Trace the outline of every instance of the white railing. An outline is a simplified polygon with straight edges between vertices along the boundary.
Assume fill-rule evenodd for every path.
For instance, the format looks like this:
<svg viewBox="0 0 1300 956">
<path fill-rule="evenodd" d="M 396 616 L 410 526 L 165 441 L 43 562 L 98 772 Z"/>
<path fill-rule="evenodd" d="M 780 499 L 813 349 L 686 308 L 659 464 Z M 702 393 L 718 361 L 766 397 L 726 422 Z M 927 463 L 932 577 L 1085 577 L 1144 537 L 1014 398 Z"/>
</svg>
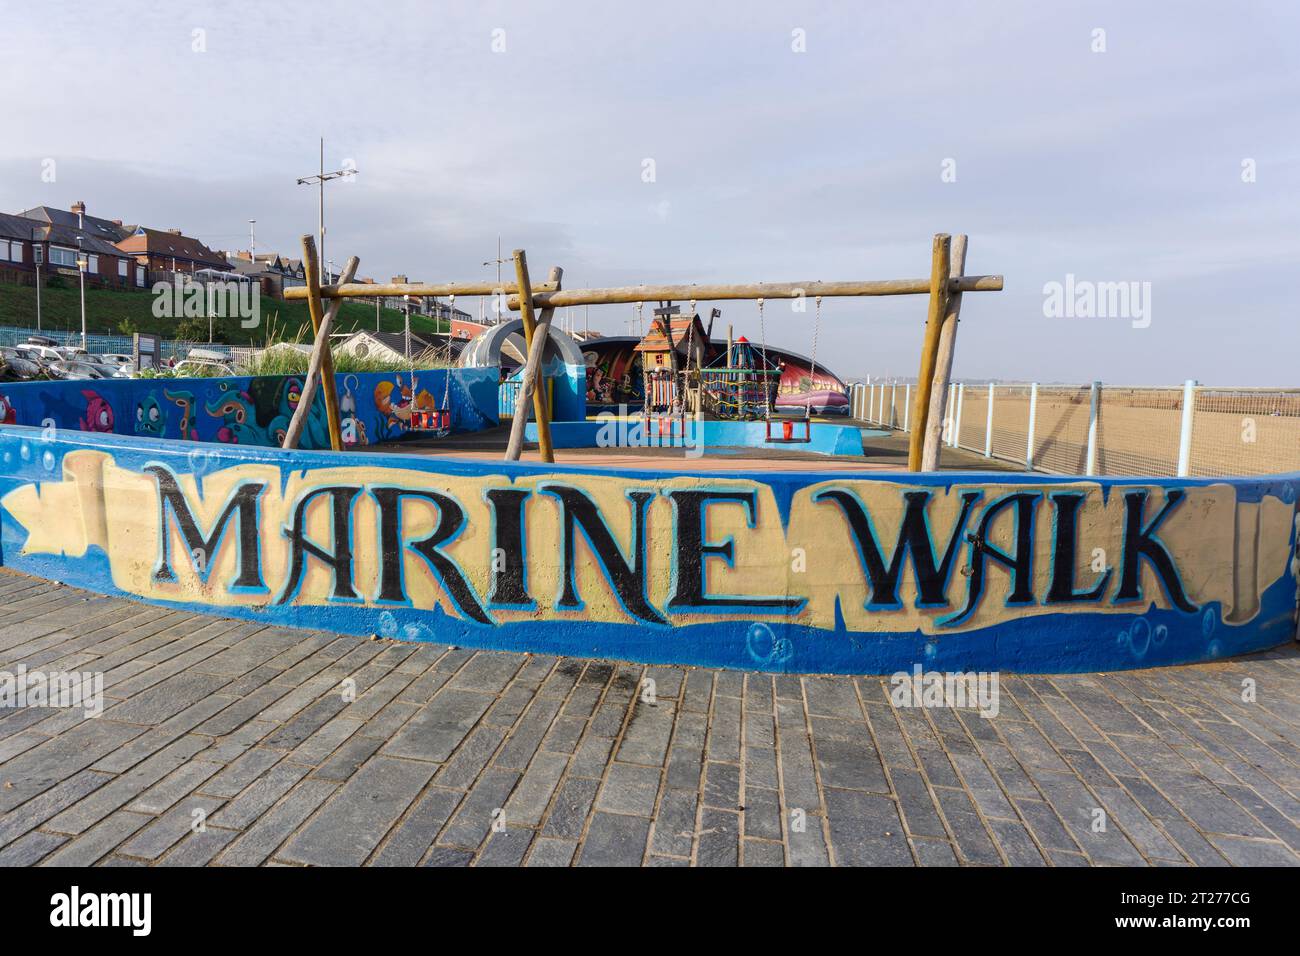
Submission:
<svg viewBox="0 0 1300 956">
<path fill-rule="evenodd" d="M 1202 386 L 1190 380 L 1181 386 L 1043 385 L 1036 383 L 953 383 L 947 394 L 942 443 L 1044 472 L 1087 475 L 1214 476 L 1300 472 L 1300 389 Z M 868 425 L 909 432 L 912 385 L 885 381 L 850 385 L 850 414 Z"/>
</svg>

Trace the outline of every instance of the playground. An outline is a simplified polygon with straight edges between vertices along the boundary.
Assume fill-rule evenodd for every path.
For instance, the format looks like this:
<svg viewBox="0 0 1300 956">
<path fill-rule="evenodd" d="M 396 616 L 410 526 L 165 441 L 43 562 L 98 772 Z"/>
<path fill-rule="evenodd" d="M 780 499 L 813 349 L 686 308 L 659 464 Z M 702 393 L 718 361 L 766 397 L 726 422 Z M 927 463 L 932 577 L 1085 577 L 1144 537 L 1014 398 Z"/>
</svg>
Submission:
<svg viewBox="0 0 1300 956">
<path fill-rule="evenodd" d="M 927 278 L 565 290 L 560 267 L 534 285 L 523 251 L 514 252 L 514 283 L 357 284 L 351 258 L 337 284 L 319 286 L 312 237 L 303 237 L 308 284 L 286 294 L 307 301 L 316 335 L 306 376 L 17 383 L 0 391 L 0 564 L 27 574 L 175 609 L 280 625 L 488 649 L 778 672 L 887 674 L 917 666 L 952 671 L 1071 673 L 1208 661 L 1280 646 L 1296 638 L 1298 474 L 1159 478 L 1098 474 L 1041 475 L 949 448 L 938 462 L 961 309 L 977 330 L 981 295 L 1002 289 L 1001 276 L 965 274 L 966 238 L 936 235 Z M 924 295 L 927 305 L 906 437 L 850 419 L 845 384 L 817 357 L 823 298 Z M 342 302 L 358 296 L 464 297 L 498 294 L 517 315 L 468 344 L 455 368 L 335 375 L 329 337 Z M 652 303 L 642 336 L 597 345 L 573 340 L 551 322 L 557 308 Z M 789 303 L 808 339 L 805 356 L 767 342 L 776 302 Z M 715 327 L 718 302 L 747 302 L 760 320 L 757 341 Z"/>
</svg>

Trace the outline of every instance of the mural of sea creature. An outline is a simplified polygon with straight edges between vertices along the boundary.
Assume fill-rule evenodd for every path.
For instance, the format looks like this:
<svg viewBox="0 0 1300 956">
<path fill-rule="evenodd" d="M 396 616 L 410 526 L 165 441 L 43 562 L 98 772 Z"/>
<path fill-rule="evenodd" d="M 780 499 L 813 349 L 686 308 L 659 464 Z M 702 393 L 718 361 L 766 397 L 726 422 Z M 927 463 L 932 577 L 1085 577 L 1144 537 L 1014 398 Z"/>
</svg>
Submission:
<svg viewBox="0 0 1300 956">
<path fill-rule="evenodd" d="M 163 437 L 166 424 L 166 419 L 160 404 L 153 395 L 149 395 L 136 404 L 134 429 L 135 433 L 157 438 Z"/>
<path fill-rule="evenodd" d="M 410 427 L 412 412 L 415 408 L 431 409 L 436 407 L 434 396 L 426 390 L 421 389 L 413 395 L 409 384 L 403 382 L 400 376 L 395 376 L 395 381 L 382 381 L 377 384 L 374 391 L 374 403 L 381 416 L 377 423 L 378 440 L 382 441 L 393 435 L 402 433 Z"/>
<path fill-rule="evenodd" d="M 216 441 L 235 444 L 270 445 L 269 436 L 256 422 L 254 405 L 248 392 L 234 390 L 229 384 L 223 384 L 217 397 L 207 402 L 205 408 L 208 414 L 222 422 L 216 433 Z"/>
<path fill-rule="evenodd" d="M 266 427 L 266 432 L 272 444 L 282 447 L 294 415 L 301 401 L 303 390 L 302 379 L 289 376 L 277 389 L 273 398 L 275 413 Z M 329 446 L 327 427 L 320 420 L 323 406 L 315 405 L 307 418 L 300 441 L 300 448 L 320 448 Z M 265 406 L 266 398 L 263 394 L 261 402 Z"/>
<path fill-rule="evenodd" d="M 178 406 L 181 410 L 180 431 L 180 438 L 184 440 L 199 441 L 197 429 L 192 427 L 194 419 L 196 402 L 193 394 L 188 391 L 172 391 L 164 389 L 164 396 L 166 400 Z"/>
<path fill-rule="evenodd" d="M 17 420 L 16 409 L 6 396 L 0 394 L 0 424 L 16 424 Z"/>
<path fill-rule="evenodd" d="M 93 390 L 85 389 L 81 391 L 81 396 L 87 400 L 86 414 L 80 419 L 81 431 L 113 433 L 113 411 L 109 402 Z"/>
<path fill-rule="evenodd" d="M 375 386 L 374 399 L 376 407 L 385 418 L 389 427 L 400 428 L 409 425 L 412 407 L 411 398 L 411 389 L 398 378 L 395 382 L 382 381 Z"/>
</svg>

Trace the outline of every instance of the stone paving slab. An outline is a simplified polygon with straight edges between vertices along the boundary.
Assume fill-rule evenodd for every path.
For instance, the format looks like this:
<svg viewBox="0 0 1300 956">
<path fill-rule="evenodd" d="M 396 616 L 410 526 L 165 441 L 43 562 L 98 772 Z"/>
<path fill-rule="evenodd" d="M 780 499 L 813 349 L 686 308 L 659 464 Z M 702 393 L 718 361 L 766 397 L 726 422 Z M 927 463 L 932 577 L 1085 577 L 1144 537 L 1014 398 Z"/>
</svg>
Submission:
<svg viewBox="0 0 1300 956">
<path fill-rule="evenodd" d="M 0 865 L 793 866 L 850 865 L 1300 865 L 1300 649 L 1296 646 L 1216 664 L 1111 674 L 1001 677 L 999 714 L 892 705 L 888 678 L 752 674 L 404 644 L 214 618 L 108 598 L 0 571 L 0 670 L 91 670 L 105 673 L 105 713 L 96 719 L 68 709 L 0 709 Z"/>
</svg>

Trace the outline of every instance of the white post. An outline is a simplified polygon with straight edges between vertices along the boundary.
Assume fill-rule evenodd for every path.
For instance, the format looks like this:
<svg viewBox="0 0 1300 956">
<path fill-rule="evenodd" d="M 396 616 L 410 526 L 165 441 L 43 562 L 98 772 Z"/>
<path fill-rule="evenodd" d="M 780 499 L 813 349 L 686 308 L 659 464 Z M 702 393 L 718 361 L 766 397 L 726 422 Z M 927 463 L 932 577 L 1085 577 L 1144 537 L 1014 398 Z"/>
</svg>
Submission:
<svg viewBox="0 0 1300 956">
<path fill-rule="evenodd" d="M 1031 383 L 1029 416 L 1026 452 L 1026 470 L 1033 471 L 1033 459 L 1037 401 L 1038 393 L 1038 383 Z"/>
<path fill-rule="evenodd" d="M 1187 379 L 1184 386 L 1179 453 L 1177 469 L 1177 476 L 1182 477 L 1188 476 L 1190 472 L 1190 465 L 1196 382 L 1194 379 Z"/>
<path fill-rule="evenodd" d="M 948 447 L 957 447 L 957 390 L 950 381 L 948 387 L 948 417 L 944 422 L 944 431 L 948 433 Z"/>
<path fill-rule="evenodd" d="M 957 383 L 956 413 L 953 437 L 953 447 L 960 447 L 960 438 L 964 397 L 964 383 Z"/>
<path fill-rule="evenodd" d="M 1089 419 L 1087 443 L 1086 476 L 1096 475 L 1097 440 L 1099 405 L 1101 381 L 1094 381 L 1091 386 Z"/>
<path fill-rule="evenodd" d="M 896 418 L 895 414 L 896 406 L 896 396 L 897 384 L 895 381 L 891 386 L 889 423 L 889 427 L 893 428 Z"/>
<path fill-rule="evenodd" d="M 986 433 L 984 455 L 987 459 L 992 457 L 993 410 L 994 396 L 994 383 L 990 382 L 988 388 L 988 404 L 986 422 Z"/>
<path fill-rule="evenodd" d="M 905 390 L 903 430 L 903 432 L 909 431 L 910 417 L 910 390 L 911 388 L 910 383 L 905 383 Z"/>
</svg>

